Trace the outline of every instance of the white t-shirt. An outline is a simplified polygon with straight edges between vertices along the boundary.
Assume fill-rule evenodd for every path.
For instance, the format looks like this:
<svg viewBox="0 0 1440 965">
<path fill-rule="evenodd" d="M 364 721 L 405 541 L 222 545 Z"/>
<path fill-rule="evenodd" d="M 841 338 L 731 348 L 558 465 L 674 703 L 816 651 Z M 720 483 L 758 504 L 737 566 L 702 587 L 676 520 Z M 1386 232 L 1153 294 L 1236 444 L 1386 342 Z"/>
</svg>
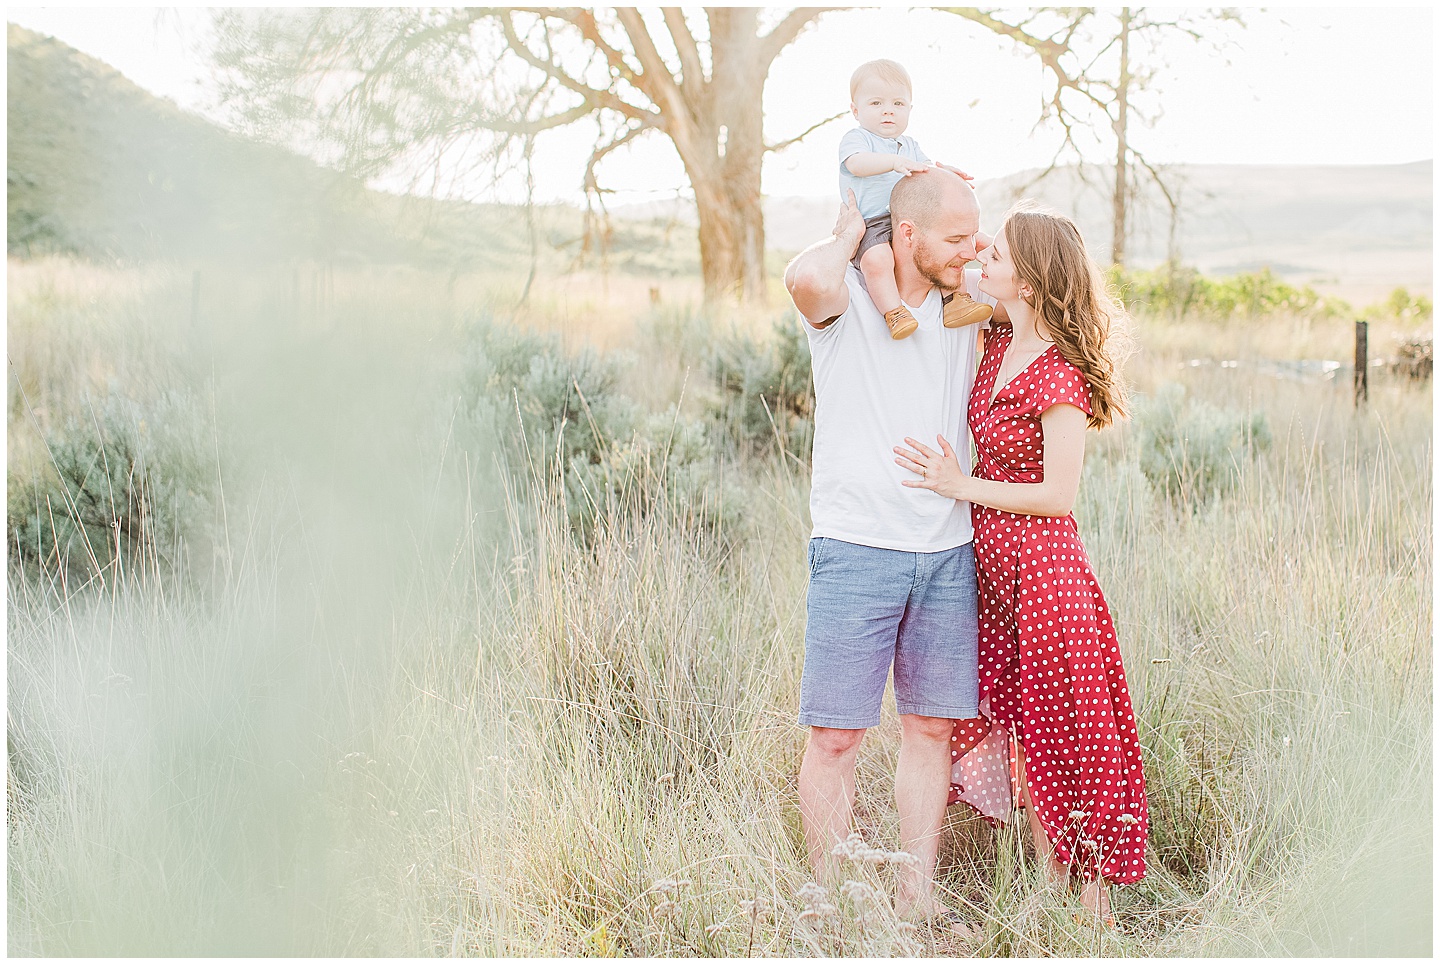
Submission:
<svg viewBox="0 0 1440 965">
<path fill-rule="evenodd" d="M 876 217 L 889 211 L 892 189 L 903 175 L 893 171 L 862 178 L 852 174 L 845 163 L 852 154 L 870 152 L 898 155 L 917 162 L 927 164 L 931 163 L 914 139 L 903 134 L 895 138 L 887 138 L 858 127 L 844 134 L 839 145 L 839 178 L 840 198 L 843 204 L 847 197 L 847 189 L 855 192 L 858 210 L 863 218 Z"/>
<path fill-rule="evenodd" d="M 946 330 L 942 325 L 942 293 L 934 288 L 920 306 L 909 306 L 920 325 L 906 340 L 893 340 L 882 317 L 863 287 L 860 273 L 851 265 L 846 273 L 850 307 L 835 321 L 821 331 L 803 322 L 809 341 L 816 398 L 811 497 L 812 537 L 828 537 L 868 546 L 914 552 L 940 552 L 972 541 L 971 505 L 927 490 L 901 486 L 901 480 L 919 478 L 895 463 L 892 449 L 909 436 L 938 451 L 937 434 L 943 434 L 957 453 L 963 471 L 970 472 L 971 451 L 966 421 L 968 401 L 976 370 L 976 325 Z M 978 291 L 979 270 L 965 271 L 967 291 L 977 300 L 994 305 L 996 300 Z"/>
</svg>

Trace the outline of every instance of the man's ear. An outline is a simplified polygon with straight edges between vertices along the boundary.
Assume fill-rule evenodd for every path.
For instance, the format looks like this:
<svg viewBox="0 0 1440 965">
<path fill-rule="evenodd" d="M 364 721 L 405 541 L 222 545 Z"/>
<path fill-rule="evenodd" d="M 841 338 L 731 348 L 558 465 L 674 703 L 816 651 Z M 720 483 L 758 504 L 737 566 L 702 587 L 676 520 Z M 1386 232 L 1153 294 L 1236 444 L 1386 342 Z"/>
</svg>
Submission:
<svg viewBox="0 0 1440 965">
<path fill-rule="evenodd" d="M 892 222 L 892 248 L 894 242 L 902 242 L 908 247 L 913 246 L 915 227 L 913 223 L 906 220 Z"/>
</svg>

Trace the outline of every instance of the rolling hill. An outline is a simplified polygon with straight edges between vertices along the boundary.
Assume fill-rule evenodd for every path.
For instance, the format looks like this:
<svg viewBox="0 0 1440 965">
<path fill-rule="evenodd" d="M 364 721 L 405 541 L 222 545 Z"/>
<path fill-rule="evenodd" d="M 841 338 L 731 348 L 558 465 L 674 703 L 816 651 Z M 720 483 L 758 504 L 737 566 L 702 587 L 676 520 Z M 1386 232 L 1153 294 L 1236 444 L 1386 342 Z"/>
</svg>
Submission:
<svg viewBox="0 0 1440 965">
<path fill-rule="evenodd" d="M 369 190 L 357 181 L 282 149 L 241 137 L 143 90 L 105 64 L 54 39 L 9 24 L 7 35 L 8 114 L 7 195 L 8 253 L 23 257 L 59 252 L 100 260 L 148 258 L 275 260 L 314 259 L 341 263 L 430 265 L 456 270 L 510 270 L 529 259 L 529 243 L 515 207 L 439 201 Z M 561 205 L 536 210 L 543 237 L 541 260 L 563 268 L 579 248 L 581 213 Z M 651 240 L 661 230 L 647 225 L 623 230 L 618 241 L 636 253 L 663 246 Z"/>
<path fill-rule="evenodd" d="M 1180 259 L 1210 274 L 1230 274 L 1268 267 L 1291 282 L 1309 284 L 1361 303 L 1379 298 L 1398 285 L 1429 293 L 1432 289 L 1433 161 L 1379 166 L 1273 166 L 1183 165 L 1170 169 L 1169 176 L 1178 189 L 1180 213 L 1175 235 Z M 1020 196 L 1032 197 L 1073 216 L 1100 256 L 1108 255 L 1110 233 L 1109 200 L 1095 184 L 1106 184 L 1111 174 L 1104 168 L 1093 169 L 1086 184 L 1074 167 L 1059 169 L 1035 185 L 1035 171 L 977 183 L 987 227 L 996 226 L 1005 209 Z M 768 236 L 773 247 L 795 251 L 831 231 L 838 202 L 827 198 L 768 198 L 766 212 Z M 1142 190 L 1130 241 L 1130 262 L 1140 268 L 1157 264 L 1167 257 L 1168 215 L 1155 188 Z"/>
<path fill-rule="evenodd" d="M 529 260 L 529 245 L 520 208 L 388 195 L 277 147 L 248 140 L 146 92 L 103 63 L 49 38 L 10 24 L 7 36 L 8 109 L 7 204 L 8 251 L 21 257 L 58 251 L 94 258 L 227 258 L 433 265 L 455 270 L 508 270 Z M 1228 274 L 1267 266 L 1283 277 L 1362 303 L 1380 298 L 1397 286 L 1432 292 L 1432 161 L 1400 165 L 1356 167 L 1174 166 L 1168 173 L 1181 201 L 1174 239 L 1181 259 L 1209 273 Z M 679 200 L 617 208 L 606 257 L 612 270 L 657 276 L 698 273 L 693 206 Z M 1074 167 L 1058 169 L 1036 184 L 1033 171 L 977 184 L 990 228 L 1014 199 L 1024 193 L 1074 215 L 1102 257 L 1108 254 L 1109 230 L 1104 168 L 1093 169 L 1086 181 Z M 767 241 L 778 259 L 829 233 L 837 202 L 828 196 L 766 198 Z M 580 256 L 583 215 L 568 205 L 537 208 L 542 267 L 562 271 Z M 1143 267 L 1166 258 L 1170 223 L 1153 187 L 1141 191 L 1130 244 L 1130 263 Z"/>
</svg>

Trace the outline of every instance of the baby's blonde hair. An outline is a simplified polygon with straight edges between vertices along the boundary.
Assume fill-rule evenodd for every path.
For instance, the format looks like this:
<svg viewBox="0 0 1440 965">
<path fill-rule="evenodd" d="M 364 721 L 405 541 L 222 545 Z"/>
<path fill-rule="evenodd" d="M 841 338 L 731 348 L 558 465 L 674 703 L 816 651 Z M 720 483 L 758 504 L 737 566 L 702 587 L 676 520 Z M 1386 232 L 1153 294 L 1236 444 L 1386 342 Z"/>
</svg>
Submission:
<svg viewBox="0 0 1440 965">
<path fill-rule="evenodd" d="M 890 82 L 901 84 L 913 95 L 913 89 L 909 74 L 902 65 L 895 61 L 887 59 L 877 59 L 860 65 L 853 73 L 850 82 L 850 96 L 853 103 L 859 84 L 871 77 L 877 77 Z"/>
</svg>

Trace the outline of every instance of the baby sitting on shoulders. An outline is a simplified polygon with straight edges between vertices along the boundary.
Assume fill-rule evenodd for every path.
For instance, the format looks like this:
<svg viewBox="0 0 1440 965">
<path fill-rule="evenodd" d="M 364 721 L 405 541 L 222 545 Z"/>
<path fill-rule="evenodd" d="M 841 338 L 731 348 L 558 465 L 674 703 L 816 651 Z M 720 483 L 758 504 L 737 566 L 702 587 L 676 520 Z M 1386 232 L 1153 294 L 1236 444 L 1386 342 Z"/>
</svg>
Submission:
<svg viewBox="0 0 1440 965">
<path fill-rule="evenodd" d="M 852 262 L 861 272 L 872 300 L 883 314 L 893 339 L 904 339 L 915 331 L 919 323 L 901 300 L 894 276 L 895 263 L 890 244 L 892 233 L 889 209 L 891 190 L 901 177 L 922 175 L 933 164 L 914 139 L 905 135 L 912 105 L 910 76 L 896 61 L 882 59 L 868 62 L 855 69 L 850 82 L 851 109 L 860 126 L 848 132 L 839 143 L 841 202 L 853 190 L 860 215 L 865 218 L 865 232 Z M 992 307 L 975 302 L 963 289 L 947 296 L 942 324 L 952 328 L 989 320 Z"/>
</svg>

